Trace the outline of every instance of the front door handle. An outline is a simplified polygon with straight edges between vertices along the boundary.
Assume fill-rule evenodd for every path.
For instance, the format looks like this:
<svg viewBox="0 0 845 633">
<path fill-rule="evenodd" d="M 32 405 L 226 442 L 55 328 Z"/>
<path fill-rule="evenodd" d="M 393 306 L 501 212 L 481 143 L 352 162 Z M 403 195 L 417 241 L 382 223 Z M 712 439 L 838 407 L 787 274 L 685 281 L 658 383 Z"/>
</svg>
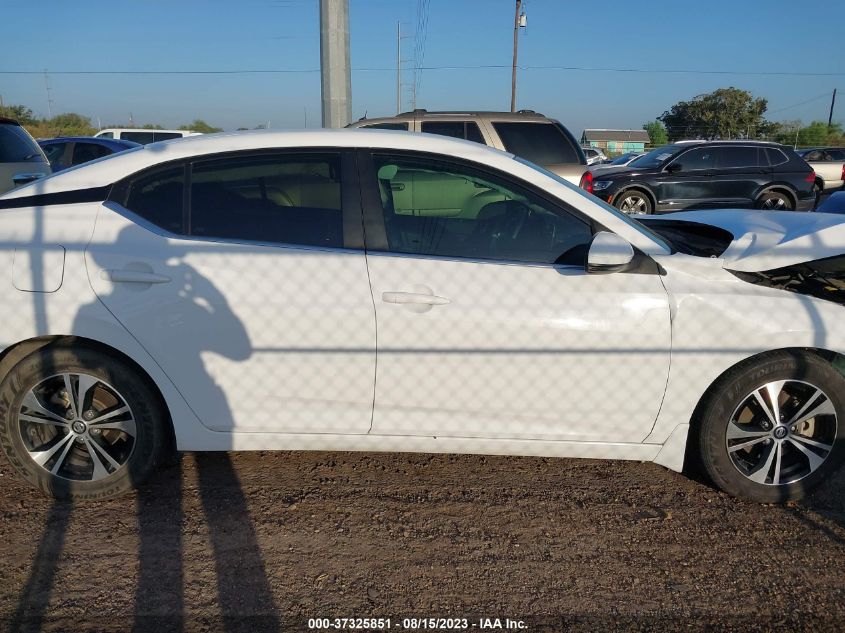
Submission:
<svg viewBox="0 0 845 633">
<path fill-rule="evenodd" d="M 104 280 L 113 282 L 134 283 L 157 284 L 170 282 L 171 278 L 166 276 L 150 272 L 126 269 L 102 269 L 99 274 L 100 278 Z"/>
<path fill-rule="evenodd" d="M 45 177 L 46 174 L 38 172 L 33 173 L 22 173 L 14 174 L 12 178 L 14 186 L 21 186 L 32 182 L 38 179 Z"/>
<path fill-rule="evenodd" d="M 390 291 L 388 292 L 383 292 L 382 297 L 383 301 L 387 303 L 400 304 L 417 304 L 430 306 L 441 305 L 445 305 L 450 303 L 450 299 L 431 294 L 407 292 Z"/>
</svg>

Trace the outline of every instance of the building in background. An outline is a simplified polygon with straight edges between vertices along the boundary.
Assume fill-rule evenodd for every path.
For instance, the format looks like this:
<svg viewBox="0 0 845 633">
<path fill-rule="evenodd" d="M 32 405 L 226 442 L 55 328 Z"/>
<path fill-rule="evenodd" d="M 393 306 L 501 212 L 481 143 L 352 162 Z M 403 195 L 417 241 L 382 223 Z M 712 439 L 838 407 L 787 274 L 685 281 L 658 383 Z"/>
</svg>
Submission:
<svg viewBox="0 0 845 633">
<path fill-rule="evenodd" d="M 630 152 L 643 152 L 650 139 L 647 132 L 641 129 L 635 130 L 601 129 L 585 129 L 582 135 L 581 142 L 582 146 L 599 148 L 609 153 L 619 154 Z"/>
</svg>

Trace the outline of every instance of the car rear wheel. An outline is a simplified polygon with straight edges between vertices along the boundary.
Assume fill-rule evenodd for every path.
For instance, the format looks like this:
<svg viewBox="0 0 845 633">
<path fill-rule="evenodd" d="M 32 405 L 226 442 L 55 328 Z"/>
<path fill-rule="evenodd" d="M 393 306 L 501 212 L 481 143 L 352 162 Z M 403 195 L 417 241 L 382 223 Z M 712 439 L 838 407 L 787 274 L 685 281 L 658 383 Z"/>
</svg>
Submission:
<svg viewBox="0 0 845 633">
<path fill-rule="evenodd" d="M 117 496 L 135 487 L 149 475 L 160 461 L 167 445 L 166 421 L 158 396 L 148 382 L 135 369 L 119 359 L 88 348 L 54 348 L 48 347 L 31 354 L 16 365 L 0 385 L 0 444 L 9 461 L 26 480 L 56 498 L 97 499 Z"/>
<path fill-rule="evenodd" d="M 614 201 L 614 206 L 621 211 L 629 215 L 638 214 L 652 214 L 653 208 L 650 199 L 645 193 L 639 190 L 629 190 L 620 194 Z"/>
<path fill-rule="evenodd" d="M 704 406 L 698 428 L 699 453 L 706 473 L 719 488 L 733 495 L 767 503 L 782 502 L 802 498 L 828 476 L 841 463 L 845 433 L 845 378 L 827 361 L 813 354 L 804 352 L 780 352 L 764 356 L 731 372 L 714 388 L 713 395 Z"/>
<path fill-rule="evenodd" d="M 780 192 L 766 192 L 759 197 L 756 205 L 758 209 L 768 211 L 789 211 L 794 210 L 794 204 L 788 195 Z"/>
</svg>

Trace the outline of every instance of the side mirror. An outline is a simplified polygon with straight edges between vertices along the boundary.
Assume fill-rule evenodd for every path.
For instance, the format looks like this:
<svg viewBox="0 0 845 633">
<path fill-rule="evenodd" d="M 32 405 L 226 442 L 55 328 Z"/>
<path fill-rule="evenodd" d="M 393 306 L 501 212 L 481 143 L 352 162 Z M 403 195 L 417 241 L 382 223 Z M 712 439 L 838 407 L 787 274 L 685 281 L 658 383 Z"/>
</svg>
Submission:
<svg viewBox="0 0 845 633">
<path fill-rule="evenodd" d="M 21 186 L 27 184 L 45 176 L 45 174 L 41 173 L 19 173 L 12 176 L 13 183 L 15 187 Z"/>
<path fill-rule="evenodd" d="M 671 174 L 682 170 L 682 165 L 678 163 L 672 163 L 666 167 L 666 172 Z"/>
<path fill-rule="evenodd" d="M 635 253 L 632 245 L 622 238 L 613 233 L 602 231 L 595 235 L 590 245 L 587 257 L 587 273 L 611 273 L 623 270 L 633 261 Z"/>
</svg>

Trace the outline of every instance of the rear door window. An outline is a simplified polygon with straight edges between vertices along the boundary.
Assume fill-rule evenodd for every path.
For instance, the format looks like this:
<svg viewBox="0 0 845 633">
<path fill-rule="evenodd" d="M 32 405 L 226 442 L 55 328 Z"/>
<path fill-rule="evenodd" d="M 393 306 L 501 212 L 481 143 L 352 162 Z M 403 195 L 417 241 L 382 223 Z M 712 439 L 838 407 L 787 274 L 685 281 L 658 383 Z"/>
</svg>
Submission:
<svg viewBox="0 0 845 633">
<path fill-rule="evenodd" d="M 236 157 L 199 162 L 193 166 L 191 177 L 190 233 L 195 236 L 336 248 L 343 248 L 343 219 L 341 201 L 341 174 L 339 154 L 331 153 L 309 154 L 296 153 Z"/>
<path fill-rule="evenodd" d="M 110 155 L 113 152 L 107 147 L 102 145 L 77 141 L 74 146 L 73 152 L 72 165 L 77 165 Z"/>
<path fill-rule="evenodd" d="M 559 164 L 577 164 L 581 162 L 578 151 L 564 132 L 555 124 L 551 122 L 538 123 L 518 122 L 500 122 L 492 123 L 506 150 L 516 155 L 543 166 Z"/>
<path fill-rule="evenodd" d="M 738 146 L 736 147 L 721 147 L 716 149 L 717 165 L 720 168 L 730 169 L 745 168 L 752 168 L 762 166 L 768 166 L 768 161 L 762 148 L 747 146 Z"/>
<path fill-rule="evenodd" d="M 0 163 L 37 162 L 43 162 L 42 154 L 38 146 L 28 133 L 21 126 L 10 124 L 0 124 Z"/>
<path fill-rule="evenodd" d="M 181 138 L 184 136 L 180 133 L 176 132 L 153 132 L 153 142 L 155 142 L 177 138 Z M 128 140 L 133 140 L 132 138 Z"/>
<path fill-rule="evenodd" d="M 421 132 L 426 133 L 435 134 L 473 141 L 478 143 L 485 144 L 479 128 L 476 122 L 472 121 L 423 121 L 421 124 Z"/>
<path fill-rule="evenodd" d="M 378 123 L 360 126 L 361 128 L 372 129 L 394 130 L 399 131 L 408 131 L 408 122 L 398 122 L 396 123 Z"/>
<path fill-rule="evenodd" d="M 120 133 L 120 137 L 121 139 L 133 141 L 142 144 L 148 144 L 154 142 L 153 132 L 129 132 L 125 131 Z"/>
<path fill-rule="evenodd" d="M 62 169 L 68 166 L 64 160 L 64 156 L 68 143 L 64 142 L 52 143 L 42 148 L 53 170 L 57 170 Z"/>
</svg>

